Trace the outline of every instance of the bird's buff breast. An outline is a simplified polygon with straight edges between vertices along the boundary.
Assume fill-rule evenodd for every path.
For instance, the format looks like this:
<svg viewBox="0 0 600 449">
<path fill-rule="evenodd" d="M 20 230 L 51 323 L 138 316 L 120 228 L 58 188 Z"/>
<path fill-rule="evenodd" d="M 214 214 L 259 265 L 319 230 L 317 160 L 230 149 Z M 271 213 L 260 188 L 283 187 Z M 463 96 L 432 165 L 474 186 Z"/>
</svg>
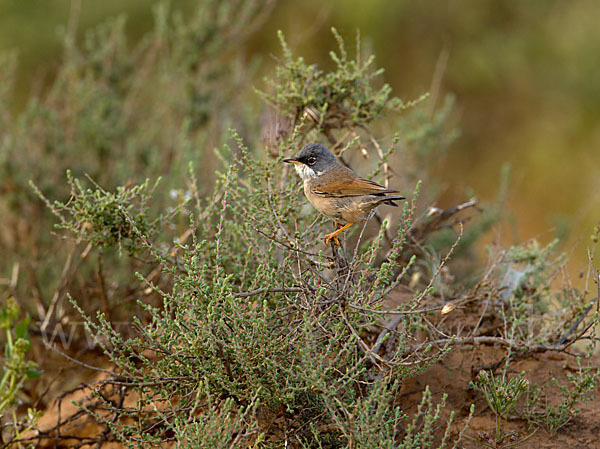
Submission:
<svg viewBox="0 0 600 449">
<path fill-rule="evenodd" d="M 314 194 L 311 190 L 309 182 L 304 182 L 304 191 L 306 196 L 309 201 L 317 210 L 330 219 L 338 223 L 344 224 L 360 222 L 366 220 L 370 212 L 377 205 L 370 202 L 365 202 L 365 197 L 358 196 L 352 197 L 326 197 Z"/>
</svg>

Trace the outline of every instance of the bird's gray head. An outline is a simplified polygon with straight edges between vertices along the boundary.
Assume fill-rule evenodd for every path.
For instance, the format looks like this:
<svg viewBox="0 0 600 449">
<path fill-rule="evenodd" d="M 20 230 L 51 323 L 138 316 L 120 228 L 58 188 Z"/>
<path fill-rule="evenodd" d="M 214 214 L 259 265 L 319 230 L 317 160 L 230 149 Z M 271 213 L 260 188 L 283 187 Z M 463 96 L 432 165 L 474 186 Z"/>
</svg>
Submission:
<svg viewBox="0 0 600 449">
<path fill-rule="evenodd" d="M 308 144 L 303 147 L 298 155 L 294 158 L 286 159 L 282 161 L 288 163 L 293 163 L 297 172 L 303 180 L 313 178 L 321 175 L 336 167 L 339 163 L 336 158 L 328 149 L 328 148 L 320 144 Z"/>
</svg>

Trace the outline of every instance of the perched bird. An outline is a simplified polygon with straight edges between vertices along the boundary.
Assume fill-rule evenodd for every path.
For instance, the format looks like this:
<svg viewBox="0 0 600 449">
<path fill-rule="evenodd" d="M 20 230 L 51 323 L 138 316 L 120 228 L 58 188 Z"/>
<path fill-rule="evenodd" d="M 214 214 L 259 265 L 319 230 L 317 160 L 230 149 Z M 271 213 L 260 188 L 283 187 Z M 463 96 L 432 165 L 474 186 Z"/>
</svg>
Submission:
<svg viewBox="0 0 600 449">
<path fill-rule="evenodd" d="M 325 236 L 325 243 L 328 244 L 332 239 L 339 246 L 338 235 L 342 232 L 356 223 L 366 220 L 372 210 L 382 203 L 393 206 L 397 206 L 394 200 L 402 200 L 406 197 L 399 195 L 391 195 L 399 192 L 396 190 L 388 189 L 372 181 L 364 179 L 340 163 L 334 155 L 325 146 L 318 144 L 307 144 L 295 158 L 284 159 L 283 162 L 293 164 L 297 172 L 304 182 L 304 191 L 307 198 L 314 207 L 327 217 L 334 221 L 336 227 L 335 231 Z"/>
</svg>

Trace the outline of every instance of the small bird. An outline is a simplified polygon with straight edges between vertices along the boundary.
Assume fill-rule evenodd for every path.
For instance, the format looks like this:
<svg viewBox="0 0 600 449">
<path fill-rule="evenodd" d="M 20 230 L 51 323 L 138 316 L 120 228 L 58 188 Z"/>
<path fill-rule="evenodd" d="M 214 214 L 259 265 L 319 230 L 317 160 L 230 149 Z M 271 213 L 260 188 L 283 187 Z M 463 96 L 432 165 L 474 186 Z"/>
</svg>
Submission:
<svg viewBox="0 0 600 449">
<path fill-rule="evenodd" d="M 308 144 L 302 148 L 297 157 L 282 160 L 286 163 L 292 163 L 304 183 L 304 191 L 307 198 L 314 207 L 327 217 L 334 221 L 337 230 L 323 237 L 327 245 L 332 240 L 339 246 L 338 235 L 356 223 L 366 220 L 372 210 L 382 203 L 398 207 L 394 200 L 404 200 L 405 196 L 397 195 L 388 195 L 400 192 L 386 188 L 374 182 L 360 177 L 350 169 L 341 164 L 328 148 L 320 144 Z"/>
</svg>

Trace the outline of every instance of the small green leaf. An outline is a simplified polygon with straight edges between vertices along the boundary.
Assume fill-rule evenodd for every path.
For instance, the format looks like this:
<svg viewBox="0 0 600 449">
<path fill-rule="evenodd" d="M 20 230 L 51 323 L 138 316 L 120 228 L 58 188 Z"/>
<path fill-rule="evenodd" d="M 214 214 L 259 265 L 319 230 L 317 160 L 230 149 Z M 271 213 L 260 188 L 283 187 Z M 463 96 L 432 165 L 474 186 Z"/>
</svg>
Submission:
<svg viewBox="0 0 600 449">
<path fill-rule="evenodd" d="M 32 369 L 28 369 L 26 373 L 26 375 L 28 379 L 32 379 L 40 377 L 43 373 L 43 370 Z"/>
<path fill-rule="evenodd" d="M 21 338 L 26 340 L 29 341 L 30 339 L 28 332 L 28 327 L 31 321 L 31 319 L 29 315 L 27 315 L 22 321 L 18 323 L 15 329 L 15 339 L 17 339 Z"/>
</svg>

